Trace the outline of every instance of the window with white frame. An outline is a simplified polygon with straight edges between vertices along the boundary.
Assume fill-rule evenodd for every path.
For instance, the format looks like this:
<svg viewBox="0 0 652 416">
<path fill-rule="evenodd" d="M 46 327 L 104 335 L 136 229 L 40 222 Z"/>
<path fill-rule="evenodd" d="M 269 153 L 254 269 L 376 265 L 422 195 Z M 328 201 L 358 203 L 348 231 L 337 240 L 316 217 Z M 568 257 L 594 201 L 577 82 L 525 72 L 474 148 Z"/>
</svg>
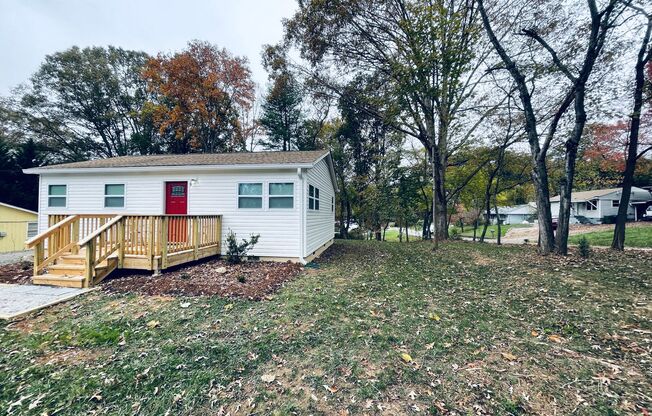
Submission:
<svg viewBox="0 0 652 416">
<path fill-rule="evenodd" d="M 314 185 L 309 185 L 308 207 L 311 210 L 319 210 L 319 188 L 312 186 Z"/>
<path fill-rule="evenodd" d="M 27 225 L 27 237 L 28 239 L 32 238 L 36 236 L 38 232 L 38 223 L 36 222 L 28 222 Z"/>
<path fill-rule="evenodd" d="M 620 201 L 621 200 L 612 200 L 612 207 L 617 208 L 615 207 L 619 207 Z"/>
<path fill-rule="evenodd" d="M 104 207 L 109 208 L 124 208 L 125 204 L 125 184 L 105 184 L 104 195 Z"/>
<path fill-rule="evenodd" d="M 263 188 L 262 183 L 238 183 L 238 208 L 243 209 L 258 209 L 262 208 Z"/>
<path fill-rule="evenodd" d="M 293 208 L 294 194 L 294 183 L 269 183 L 268 196 L 268 205 L 270 209 L 289 209 Z"/>
<path fill-rule="evenodd" d="M 591 200 L 587 201 L 587 205 L 586 210 L 589 211 L 596 211 L 598 208 L 598 200 L 596 199 Z"/>
<path fill-rule="evenodd" d="M 48 207 L 67 207 L 67 185 L 48 185 Z"/>
</svg>

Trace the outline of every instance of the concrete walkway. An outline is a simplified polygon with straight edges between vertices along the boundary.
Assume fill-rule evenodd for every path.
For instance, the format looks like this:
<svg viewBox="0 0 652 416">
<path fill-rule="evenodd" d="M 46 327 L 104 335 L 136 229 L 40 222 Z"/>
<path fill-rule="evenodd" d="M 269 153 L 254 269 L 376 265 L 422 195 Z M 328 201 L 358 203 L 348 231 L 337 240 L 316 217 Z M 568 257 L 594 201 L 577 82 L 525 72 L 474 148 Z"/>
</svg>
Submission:
<svg viewBox="0 0 652 416">
<path fill-rule="evenodd" d="M 84 289 L 57 287 L 30 285 L 18 285 L 0 284 L 0 319 L 8 320 L 58 303 L 66 301 L 87 292 L 93 289 Z"/>
</svg>

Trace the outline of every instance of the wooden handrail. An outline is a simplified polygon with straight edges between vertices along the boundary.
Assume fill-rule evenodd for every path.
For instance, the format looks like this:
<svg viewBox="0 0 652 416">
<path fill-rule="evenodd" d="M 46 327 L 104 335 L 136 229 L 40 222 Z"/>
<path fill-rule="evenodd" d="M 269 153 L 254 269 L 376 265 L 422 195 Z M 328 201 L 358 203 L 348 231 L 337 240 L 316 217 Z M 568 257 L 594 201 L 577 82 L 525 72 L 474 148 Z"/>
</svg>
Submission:
<svg viewBox="0 0 652 416">
<path fill-rule="evenodd" d="M 93 232 L 87 236 L 82 240 L 78 242 L 78 247 L 82 247 L 102 233 L 104 231 L 123 219 L 123 215 L 118 215 Z"/>
<path fill-rule="evenodd" d="M 56 231 L 61 227 L 73 221 L 79 217 L 76 215 L 71 215 L 62 220 L 48 228 L 47 230 L 42 233 L 38 235 L 33 237 L 25 242 L 26 249 L 32 248 L 39 243 Z"/>
</svg>

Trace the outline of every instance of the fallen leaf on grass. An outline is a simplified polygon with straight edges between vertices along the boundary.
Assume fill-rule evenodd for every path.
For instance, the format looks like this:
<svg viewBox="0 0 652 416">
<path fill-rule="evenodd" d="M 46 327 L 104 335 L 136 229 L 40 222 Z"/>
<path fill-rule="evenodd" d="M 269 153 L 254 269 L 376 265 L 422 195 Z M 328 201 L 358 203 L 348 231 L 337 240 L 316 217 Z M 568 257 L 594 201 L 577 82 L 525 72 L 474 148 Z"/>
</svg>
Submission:
<svg viewBox="0 0 652 416">
<path fill-rule="evenodd" d="M 331 393 L 335 393 L 339 390 L 334 386 L 323 385 L 323 387 Z"/>
<path fill-rule="evenodd" d="M 510 353 L 506 353 L 505 352 L 501 353 L 502 357 L 509 361 L 513 361 L 517 360 L 517 357 L 514 355 Z"/>
<path fill-rule="evenodd" d="M 559 335 L 555 334 L 551 335 L 549 335 L 548 338 L 549 341 L 557 343 L 562 343 L 563 340 L 562 339 Z"/>
<path fill-rule="evenodd" d="M 425 346 L 426 350 L 432 350 L 434 347 L 435 343 L 433 342 L 434 343 L 426 344 Z"/>
<path fill-rule="evenodd" d="M 274 382 L 276 377 L 272 374 L 265 374 L 261 376 L 261 379 L 263 382 L 270 383 Z"/>
<path fill-rule="evenodd" d="M 156 327 L 160 326 L 160 322 L 156 320 L 152 320 L 148 322 L 147 325 L 150 329 L 152 329 Z"/>
<path fill-rule="evenodd" d="M 224 306 L 224 308 L 225 310 L 229 310 L 233 308 L 233 304 L 228 304 Z"/>
<path fill-rule="evenodd" d="M 184 308 L 188 308 L 190 306 L 190 302 L 184 302 L 180 304 L 180 307 L 186 309 Z"/>
<path fill-rule="evenodd" d="M 538 337 L 539 335 L 539 334 L 536 330 L 532 330 L 531 333 L 532 337 Z"/>
<path fill-rule="evenodd" d="M 409 363 L 413 361 L 412 357 L 408 354 L 406 353 L 402 353 L 401 356 L 401 358 L 404 362 Z"/>
<path fill-rule="evenodd" d="M 434 313 L 429 314 L 429 320 L 440 321 L 441 319 L 441 318 L 438 314 Z"/>
</svg>

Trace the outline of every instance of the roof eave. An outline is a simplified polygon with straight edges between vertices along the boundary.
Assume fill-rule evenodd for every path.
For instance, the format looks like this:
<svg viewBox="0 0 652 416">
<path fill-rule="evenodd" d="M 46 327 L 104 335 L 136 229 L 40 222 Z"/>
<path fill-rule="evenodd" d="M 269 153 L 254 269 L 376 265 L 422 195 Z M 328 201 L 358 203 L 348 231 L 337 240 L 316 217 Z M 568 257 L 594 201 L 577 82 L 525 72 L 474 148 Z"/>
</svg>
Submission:
<svg viewBox="0 0 652 416">
<path fill-rule="evenodd" d="M 107 167 L 61 168 L 47 168 L 41 167 L 24 169 L 22 173 L 29 174 L 64 174 L 87 173 L 103 173 L 126 172 L 159 172 L 182 171 L 230 170 L 252 170 L 285 169 L 310 168 L 316 164 L 314 163 L 299 163 L 267 164 L 243 164 L 221 165 L 186 165 L 168 166 L 164 165 L 158 166 L 142 166 L 120 167 Z"/>
</svg>

